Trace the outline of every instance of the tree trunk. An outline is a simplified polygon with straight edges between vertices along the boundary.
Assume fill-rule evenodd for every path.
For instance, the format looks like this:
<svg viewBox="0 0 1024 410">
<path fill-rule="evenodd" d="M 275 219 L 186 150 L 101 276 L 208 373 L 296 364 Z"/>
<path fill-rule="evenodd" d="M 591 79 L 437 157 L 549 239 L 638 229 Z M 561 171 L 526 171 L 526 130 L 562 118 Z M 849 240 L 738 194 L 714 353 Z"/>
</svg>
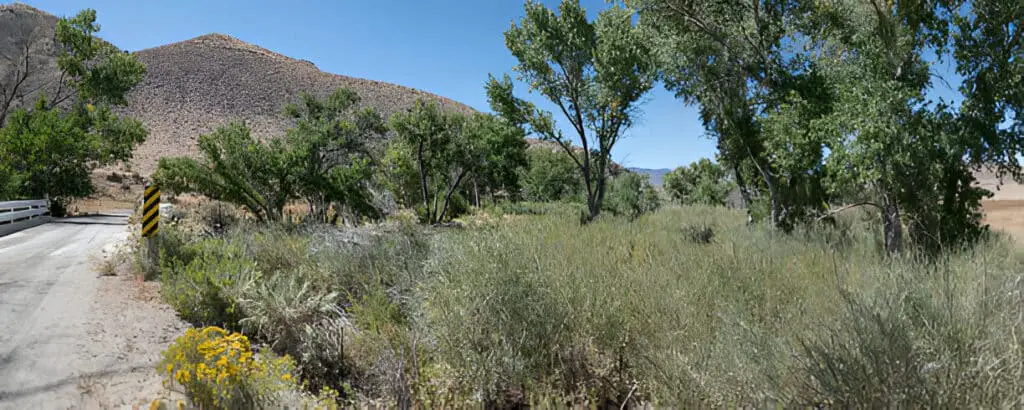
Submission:
<svg viewBox="0 0 1024 410">
<path fill-rule="evenodd" d="M 747 224 L 749 225 L 754 222 L 753 212 L 750 205 L 751 201 L 749 188 L 746 183 L 745 179 L 738 164 L 733 164 L 733 170 L 736 182 L 736 186 L 741 198 L 743 208 L 745 208 L 747 215 Z"/>
<path fill-rule="evenodd" d="M 443 221 L 449 207 L 451 197 L 463 179 L 467 172 L 461 171 L 459 175 L 453 185 L 451 185 L 445 197 L 442 210 L 440 215 L 437 222 Z"/>
<path fill-rule="evenodd" d="M 437 208 L 438 196 L 436 193 L 433 197 L 433 205 L 427 208 L 428 216 L 428 222 L 432 224 L 438 222 L 437 213 Z"/>
<path fill-rule="evenodd" d="M 480 200 L 479 189 L 478 184 L 476 180 L 473 181 L 473 186 L 475 201 L 475 207 L 480 208 Z"/>
<path fill-rule="evenodd" d="M 421 189 L 424 206 L 428 212 L 429 211 L 430 205 L 429 199 L 427 175 L 424 163 L 424 142 L 420 141 L 418 145 L 417 161 L 420 175 Z M 431 213 L 431 219 L 433 216 Z"/>
<path fill-rule="evenodd" d="M 593 219 L 597 217 L 601 211 L 601 209 L 606 191 L 607 183 L 607 176 L 602 174 L 598 176 L 595 182 L 596 188 L 596 192 L 595 194 L 596 198 L 593 205 L 594 207 L 591 211 L 590 219 Z"/>
<path fill-rule="evenodd" d="M 900 252 L 903 246 L 903 232 L 899 208 L 897 204 L 892 200 L 890 196 L 886 195 L 884 199 L 883 210 L 882 214 L 883 220 L 884 242 L 885 250 L 888 255 L 892 255 Z"/>
</svg>

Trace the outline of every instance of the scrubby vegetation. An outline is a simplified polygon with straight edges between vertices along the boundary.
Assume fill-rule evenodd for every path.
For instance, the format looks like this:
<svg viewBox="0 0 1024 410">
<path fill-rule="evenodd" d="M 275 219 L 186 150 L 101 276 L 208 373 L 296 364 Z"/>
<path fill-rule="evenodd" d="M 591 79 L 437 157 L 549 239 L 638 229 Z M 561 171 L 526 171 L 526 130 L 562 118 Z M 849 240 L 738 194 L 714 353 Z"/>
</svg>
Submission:
<svg viewBox="0 0 1024 410">
<path fill-rule="evenodd" d="M 571 138 L 555 125 L 555 116 L 514 95 L 511 76 L 491 77 L 485 87 L 493 113 L 465 116 L 425 100 L 386 121 L 395 138 L 377 147 L 368 138 L 385 130 L 377 117 L 321 115 L 344 90 L 324 103 L 305 97 L 306 111 L 289 110 L 300 122 L 286 137 L 258 143 L 242 130 L 223 129 L 202 139 L 208 160 L 167 185 L 229 201 L 255 215 L 256 223 L 223 215 L 224 206 L 208 207 L 196 221 L 165 229 L 160 270 L 165 300 L 196 326 L 218 326 L 244 335 L 292 363 L 307 401 L 395 407 L 635 406 L 712 407 L 1018 407 L 1024 404 L 1021 285 L 1024 257 L 1009 240 L 986 230 L 976 210 L 986 191 L 972 185 L 971 169 L 987 163 L 1001 175 L 1019 175 L 1020 134 L 999 124 L 1014 99 L 1008 95 L 969 91 L 961 111 L 922 99 L 930 80 L 923 55 L 952 37 L 960 72 L 976 66 L 993 75 L 1020 68 L 1008 59 L 965 47 L 999 23 L 1024 11 L 977 6 L 988 13 L 943 21 L 962 10 L 943 2 L 914 7 L 840 2 L 789 7 L 774 3 L 627 1 L 635 10 L 612 6 L 591 21 L 576 1 L 565 0 L 556 12 L 532 0 L 504 36 L 520 78 L 560 109 L 571 128 Z M 704 125 L 719 147 L 715 162 L 704 159 L 668 174 L 661 193 L 641 175 L 617 169 L 610 152 L 639 115 L 639 103 L 659 78 L 687 103 L 699 104 Z M 344 229 L 319 213 L 328 203 L 343 209 L 386 190 L 391 201 L 368 223 Z M 280 215 L 296 199 L 317 216 L 299 224 Z M 310 138 L 306 155 L 286 156 L 298 135 Z M 741 194 L 745 211 L 721 208 L 733 190 Z M 175 176 L 176 160 L 162 160 L 158 177 Z M 322 181 L 285 194 L 286 181 Z M 209 177 L 220 178 L 208 188 L 190 185 Z M 527 150 L 527 135 L 543 140 Z M 966 77 L 965 88 L 985 78 Z"/>
<path fill-rule="evenodd" d="M 188 260 L 164 266 L 164 296 L 197 325 L 216 325 L 243 332 L 275 353 L 295 359 L 295 372 L 313 393 L 327 386 L 360 403 L 458 403 L 639 404 L 706 406 L 741 405 L 793 405 L 955 407 L 974 405 L 1009 408 L 1021 404 L 1021 343 L 1013 335 L 1023 330 L 1020 279 L 1024 258 L 1007 239 L 991 234 L 981 246 L 936 260 L 887 257 L 876 220 L 868 213 L 840 217 L 835 226 L 800 230 L 789 235 L 746 223 L 742 212 L 708 207 L 668 208 L 636 218 L 603 217 L 582 227 L 575 221 L 580 208 L 547 205 L 543 212 L 483 213 L 466 218 L 467 229 L 428 228 L 397 221 L 351 230 L 239 226 L 220 237 L 195 236 L 164 251 Z M 687 226 L 713 230 L 715 235 L 696 241 Z"/>
<path fill-rule="evenodd" d="M 1009 1 L 859 2 L 771 2 L 627 0 L 589 17 L 578 1 L 564 0 L 556 11 L 531 0 L 504 35 L 518 79 L 559 109 L 555 115 L 516 95 L 511 76 L 490 77 L 484 88 L 493 114 L 455 113 L 428 99 L 385 119 L 344 87 L 321 99 L 308 93 L 282 110 L 295 124 L 289 131 L 261 140 L 240 122 L 199 137 L 200 158 L 163 158 L 153 178 L 170 194 L 193 193 L 218 201 L 163 227 L 159 236 L 160 265 L 151 267 L 166 302 L 196 327 L 170 346 L 160 370 L 204 407 L 250 408 L 288 401 L 329 406 L 373 403 L 389 407 L 635 406 L 712 407 L 1024 407 L 1024 303 L 1024 254 L 983 225 L 978 209 L 989 192 L 975 184 L 973 171 L 986 166 L 997 176 L 1022 177 L 1021 27 L 1024 8 Z M 0 116 L 0 196 L 48 195 L 59 203 L 90 191 L 83 178 L 95 166 L 127 157 L 146 134 L 138 123 L 110 113 L 144 72 L 138 62 L 95 39 L 94 13 L 86 12 L 57 26 L 61 66 L 75 92 L 12 111 L 9 97 Z M 667 174 L 662 193 L 643 176 L 618 169 L 611 152 L 639 117 L 645 95 L 660 81 L 687 104 L 696 104 L 718 154 Z M 962 77 L 962 104 L 928 100 L 934 61 L 948 58 Z M 743 212 L 720 207 L 733 189 L 743 197 Z M 543 140 L 528 149 L 527 136 Z"/>
</svg>

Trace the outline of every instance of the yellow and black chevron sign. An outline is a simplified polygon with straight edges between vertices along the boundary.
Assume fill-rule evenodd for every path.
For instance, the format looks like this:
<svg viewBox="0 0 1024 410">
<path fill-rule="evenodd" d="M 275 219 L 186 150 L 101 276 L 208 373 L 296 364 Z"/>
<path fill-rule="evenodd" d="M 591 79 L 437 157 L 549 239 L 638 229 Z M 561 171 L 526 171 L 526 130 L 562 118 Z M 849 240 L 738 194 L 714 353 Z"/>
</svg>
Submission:
<svg viewBox="0 0 1024 410">
<path fill-rule="evenodd" d="M 159 217 L 160 191 L 158 187 L 154 185 L 149 185 L 145 187 L 142 225 L 142 235 L 145 237 L 151 237 L 155 236 L 159 229 Z"/>
</svg>

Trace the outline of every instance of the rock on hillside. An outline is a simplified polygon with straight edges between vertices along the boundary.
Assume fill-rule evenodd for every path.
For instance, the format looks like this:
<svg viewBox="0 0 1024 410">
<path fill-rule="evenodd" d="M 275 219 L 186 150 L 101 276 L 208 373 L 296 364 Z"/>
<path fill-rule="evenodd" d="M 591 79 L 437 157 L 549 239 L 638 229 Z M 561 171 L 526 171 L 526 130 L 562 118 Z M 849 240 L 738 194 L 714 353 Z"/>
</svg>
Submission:
<svg viewBox="0 0 1024 410">
<path fill-rule="evenodd" d="M 139 172 L 149 174 L 161 156 L 196 155 L 196 142 L 199 135 L 213 131 L 218 126 L 237 120 L 244 120 L 258 137 L 281 136 L 292 123 L 282 115 L 282 108 L 286 103 L 295 102 L 302 91 L 309 91 L 321 97 L 341 87 L 351 88 L 361 96 L 363 105 L 374 107 L 386 117 L 397 111 L 411 106 L 419 98 L 435 98 L 446 108 L 471 113 L 472 108 L 448 99 L 404 86 L 322 72 L 310 62 L 290 58 L 221 34 L 211 34 L 134 53 L 148 68 L 143 82 L 129 95 L 129 106 L 123 112 L 143 121 L 150 130 L 150 138 L 136 151 L 134 164 Z"/>
</svg>

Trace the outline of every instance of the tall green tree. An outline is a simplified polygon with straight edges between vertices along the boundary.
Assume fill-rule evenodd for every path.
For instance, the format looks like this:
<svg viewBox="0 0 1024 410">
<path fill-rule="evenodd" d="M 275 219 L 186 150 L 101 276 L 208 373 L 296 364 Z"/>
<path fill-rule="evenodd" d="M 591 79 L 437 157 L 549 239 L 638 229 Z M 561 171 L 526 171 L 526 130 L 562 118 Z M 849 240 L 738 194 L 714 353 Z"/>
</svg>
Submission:
<svg viewBox="0 0 1024 410">
<path fill-rule="evenodd" d="M 525 3 L 525 16 L 505 33 L 506 45 L 518 62 L 514 69 L 529 86 L 531 92 L 536 91 L 554 104 L 571 126 L 573 135 L 566 136 L 556 127 L 551 113 L 537 109 L 534 105 L 514 96 L 511 81 L 507 75 L 501 80 L 492 77 L 487 86 L 492 109 L 515 124 L 522 124 L 542 139 L 557 143 L 579 168 L 585 184 L 589 219 L 594 219 L 600 212 L 611 164 L 611 150 L 636 118 L 641 99 L 653 86 L 655 72 L 647 42 L 633 23 L 631 10 L 616 6 L 603 10 L 593 22 L 587 20 L 586 13 L 577 0 L 562 0 L 557 14 L 538 2 L 530 0 Z M 582 150 L 574 149 L 573 143 L 580 143 Z"/>
<path fill-rule="evenodd" d="M 830 95 L 803 50 L 786 45 L 800 45 L 798 18 L 803 12 L 799 2 L 788 0 L 710 0 L 626 0 L 628 4 L 638 9 L 641 26 L 649 33 L 665 85 L 687 104 L 698 104 L 702 120 L 709 135 L 716 140 L 721 163 L 731 170 L 753 217 L 761 217 L 756 212 L 760 198 L 767 199 L 767 217 L 775 226 L 790 227 L 809 207 L 820 206 L 826 199 L 799 194 L 822 191 L 819 187 L 821 176 L 801 166 L 821 160 L 824 147 L 820 140 L 795 134 L 810 128 L 808 123 L 830 109 Z M 792 116 L 795 133 L 767 134 L 764 120 L 790 100 L 806 101 L 800 116 Z M 772 150 L 782 147 L 804 159 L 799 163 L 781 163 Z M 772 138 L 781 141 L 772 147 Z"/>
<path fill-rule="evenodd" d="M 1004 174 L 1019 175 L 1020 130 L 1011 124 L 1017 95 L 1013 86 L 1019 77 L 1019 5 L 1005 1 L 965 2 L 940 0 L 927 2 L 841 1 L 818 2 L 717 0 L 709 2 L 686 0 L 630 0 L 639 10 L 641 25 L 651 32 L 666 84 L 687 102 L 699 103 L 707 130 L 716 138 L 723 163 L 731 167 L 746 199 L 767 190 L 771 220 L 784 227 L 830 210 L 829 203 L 838 198 L 859 205 L 875 206 L 881 215 L 885 248 L 891 254 L 905 248 L 905 226 L 910 228 L 915 247 L 931 251 L 970 242 L 982 232 L 978 210 L 985 191 L 973 186 L 972 168 L 989 164 Z M 965 100 L 959 111 L 942 101 L 931 101 L 925 97 L 934 77 L 928 55 L 955 57 L 964 82 Z M 948 53 L 951 34 L 955 50 Z"/>
<path fill-rule="evenodd" d="M 299 104 L 290 104 L 285 107 L 285 114 L 296 120 L 296 126 L 288 131 L 286 140 L 295 172 L 296 188 L 299 194 L 307 202 L 311 216 L 320 221 L 328 221 L 328 210 L 333 205 L 337 209 L 347 208 L 360 215 L 379 216 L 379 211 L 372 202 L 373 196 L 370 185 L 373 173 L 372 149 L 383 141 L 387 128 L 383 118 L 372 108 L 358 108 L 360 98 L 357 93 L 349 89 L 339 89 L 322 100 L 308 93 L 301 93 Z"/>
<path fill-rule="evenodd" d="M 8 197 L 50 197 L 54 214 L 60 214 L 72 198 L 89 195 L 94 191 L 89 175 L 95 168 L 130 159 L 134 147 L 145 140 L 147 132 L 140 122 L 115 115 L 110 106 L 126 104 L 126 93 L 140 81 L 145 71 L 144 65 L 129 54 L 96 37 L 99 27 L 95 22 L 96 14 L 94 10 L 84 10 L 73 17 L 58 19 L 54 41 L 57 47 L 57 64 L 59 76 L 50 96 L 40 95 L 33 106 L 16 107 L 17 96 L 38 91 L 25 89 L 31 76 L 41 74 L 32 70 L 50 69 L 47 65 L 31 62 L 39 56 L 31 46 L 25 46 L 22 55 L 7 60 L 14 67 L 4 66 L 7 75 L 0 76 L 0 147 L 0 169 L 5 169 Z"/>
<path fill-rule="evenodd" d="M 443 219 L 451 198 L 469 171 L 464 161 L 469 159 L 462 155 L 465 145 L 461 143 L 462 128 L 465 124 L 465 117 L 459 114 L 443 111 L 436 102 L 431 101 L 417 100 L 413 107 L 407 111 L 394 114 L 389 120 L 390 127 L 397 135 L 393 144 L 401 144 L 405 147 L 392 149 L 392 153 L 407 154 L 412 157 L 402 162 L 412 162 L 419 177 L 419 191 L 422 202 L 422 214 L 427 223 L 435 223 Z M 438 201 L 443 197 L 443 204 Z"/>
<path fill-rule="evenodd" d="M 419 100 L 408 111 L 394 114 L 390 120 L 391 129 L 397 134 L 388 151 L 388 170 L 393 187 L 398 188 L 398 196 L 409 201 L 415 195 L 411 193 L 413 176 L 409 172 L 414 170 L 423 220 L 428 223 L 438 223 L 451 216 L 450 209 L 454 199 L 470 180 L 478 177 L 480 181 L 500 183 L 500 178 L 506 172 L 515 173 L 523 160 L 526 145 L 522 130 L 503 119 L 488 114 L 476 114 L 471 116 L 445 111 L 435 102 Z"/>
<path fill-rule="evenodd" d="M 929 101 L 925 95 L 932 84 L 933 73 L 926 55 L 936 50 L 941 55 L 947 45 L 951 30 L 951 16 L 959 12 L 957 5 L 944 1 L 910 3 L 874 1 L 838 3 L 814 7 L 808 21 L 821 28 L 809 36 L 820 68 L 836 91 L 835 110 L 818 123 L 831 152 L 824 162 L 832 189 L 854 186 L 862 189 L 864 203 L 877 207 L 882 219 L 885 248 L 890 254 L 906 249 L 906 226 L 911 229 L 914 245 L 931 252 L 974 240 L 983 230 L 980 224 L 980 200 L 988 193 L 974 186 L 969 158 L 1006 144 L 984 145 L 980 134 L 964 126 L 962 119 L 943 102 Z"/>
<path fill-rule="evenodd" d="M 1008 175 L 1019 180 L 1023 177 L 1020 157 L 1024 152 L 1024 27 L 1020 26 L 1024 18 L 1024 4 L 1012 1 L 992 0 L 970 1 L 970 12 L 955 16 L 953 39 L 957 71 L 964 79 L 960 89 L 965 98 L 960 111 L 964 126 L 968 133 L 977 137 L 967 142 L 968 152 L 967 157 L 972 164 L 990 166 L 1001 175 Z M 956 8 L 961 8 L 960 3 L 956 3 Z"/>
</svg>

